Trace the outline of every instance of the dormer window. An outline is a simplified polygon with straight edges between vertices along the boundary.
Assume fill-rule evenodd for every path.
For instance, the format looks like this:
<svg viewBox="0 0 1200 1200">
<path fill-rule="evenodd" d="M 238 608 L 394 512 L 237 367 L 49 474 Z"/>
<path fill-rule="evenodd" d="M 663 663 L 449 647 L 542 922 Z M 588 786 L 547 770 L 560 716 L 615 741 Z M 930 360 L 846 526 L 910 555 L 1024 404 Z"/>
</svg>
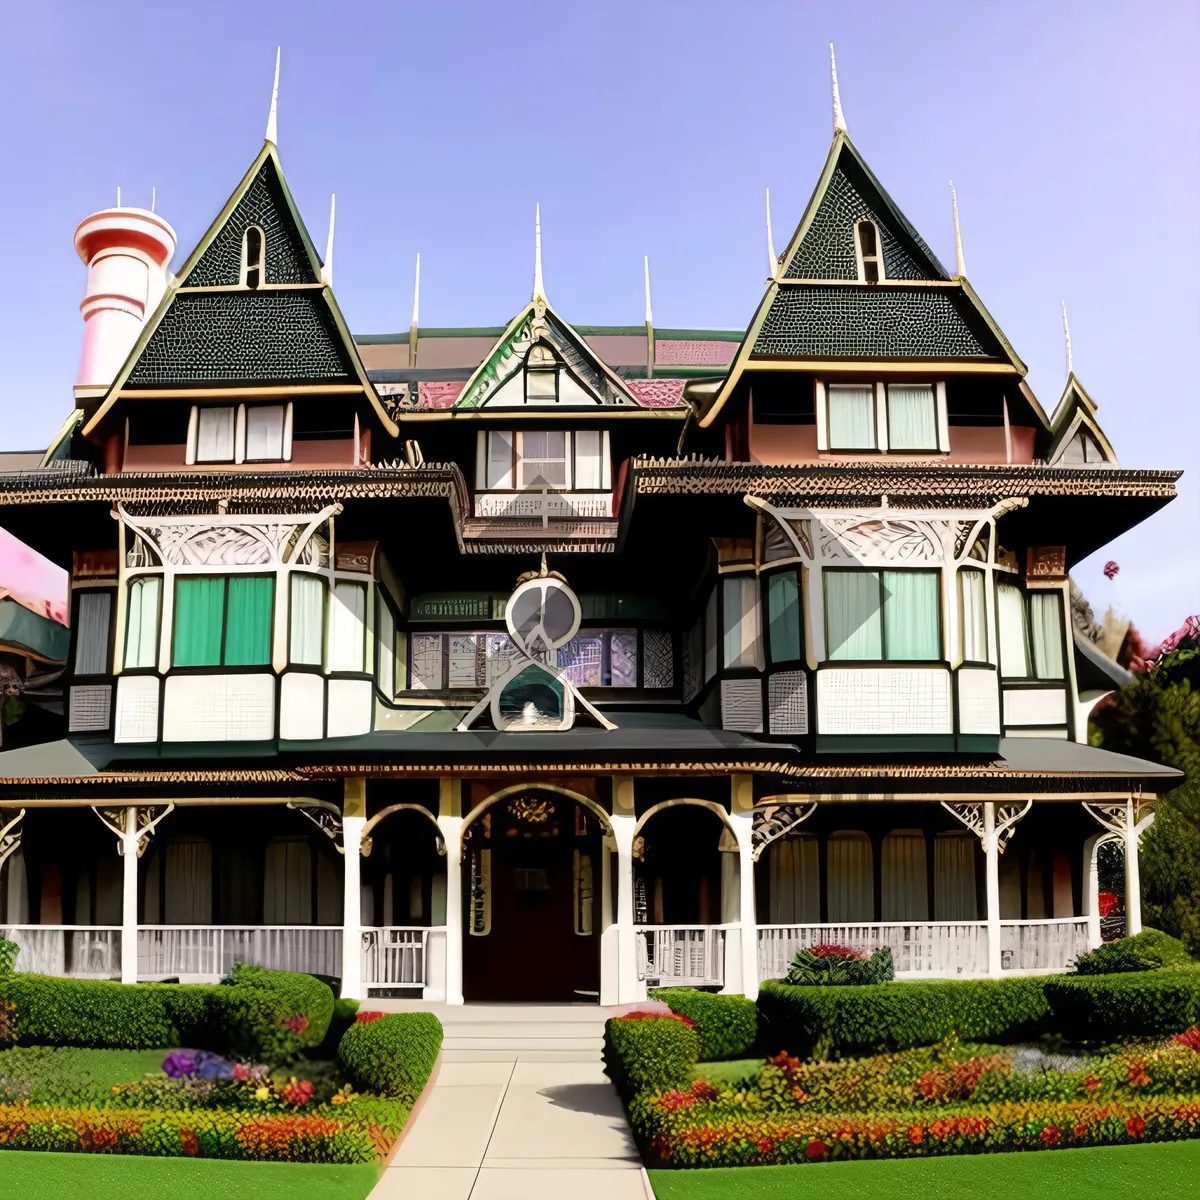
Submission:
<svg viewBox="0 0 1200 1200">
<path fill-rule="evenodd" d="M 243 235 L 241 273 L 241 283 L 251 289 L 257 289 L 265 279 L 265 239 L 262 229 L 256 226 L 249 226 Z"/>
<path fill-rule="evenodd" d="M 878 230 L 873 221 L 863 220 L 856 223 L 855 230 L 859 281 L 872 283 L 885 279 L 885 271 Z"/>
<path fill-rule="evenodd" d="M 544 344 L 538 343 L 531 348 L 526 359 L 525 374 L 525 400 L 527 404 L 555 404 L 558 399 L 558 375 L 559 363 L 552 349 Z"/>
<path fill-rule="evenodd" d="M 236 406 L 194 406 L 189 424 L 185 462 L 189 464 L 263 462 L 285 462 L 291 460 L 293 419 L 292 404 L 254 405 L 240 404 Z"/>
<path fill-rule="evenodd" d="M 480 492 L 540 490 L 587 492 L 608 492 L 611 487 L 608 432 L 596 430 L 494 430 L 479 434 L 476 487 Z"/>
</svg>

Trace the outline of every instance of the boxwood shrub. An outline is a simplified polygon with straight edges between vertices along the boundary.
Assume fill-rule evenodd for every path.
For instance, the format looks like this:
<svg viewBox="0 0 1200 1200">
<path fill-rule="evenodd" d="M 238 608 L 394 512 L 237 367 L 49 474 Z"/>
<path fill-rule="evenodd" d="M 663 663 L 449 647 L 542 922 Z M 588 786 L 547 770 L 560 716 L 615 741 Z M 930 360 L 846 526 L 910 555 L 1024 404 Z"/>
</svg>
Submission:
<svg viewBox="0 0 1200 1200">
<path fill-rule="evenodd" d="M 1091 952 L 1079 956 L 1076 961 L 1076 970 L 1079 975 L 1102 975 L 1153 970 L 1163 967 L 1178 968 L 1194 968 L 1200 966 L 1191 956 L 1183 942 L 1157 930 L 1145 929 L 1137 935 L 1101 945 Z"/>
<path fill-rule="evenodd" d="M 700 1041 L 699 1061 L 718 1061 L 744 1057 L 751 1052 L 757 1042 L 758 1022 L 757 1005 L 743 995 L 715 994 L 688 987 L 652 989 L 652 998 L 665 1002 L 672 1011 L 693 1019 Z"/>
<path fill-rule="evenodd" d="M 388 1014 L 360 1013 L 342 1037 L 338 1051 L 339 1059 L 358 1089 L 377 1093 L 412 1105 L 420 1095 L 432 1071 L 441 1048 L 443 1033 L 442 1025 L 434 1013 L 420 1011 Z"/>
<path fill-rule="evenodd" d="M 329 985 L 308 974 L 278 971 L 239 963 L 234 968 L 229 978 L 230 984 L 272 992 L 281 998 L 285 1009 L 284 1020 L 291 1022 L 291 1032 L 296 1036 L 298 1047 L 305 1048 L 320 1045 L 327 1033 L 334 1010 L 334 994 Z"/>
<path fill-rule="evenodd" d="M 692 1023 L 675 1017 L 651 1015 L 609 1018 L 605 1025 L 604 1062 L 606 1072 L 623 1095 L 632 1096 L 645 1089 L 661 1089 L 681 1085 L 688 1079 L 690 1070 L 699 1060 L 701 1040 Z"/>
<path fill-rule="evenodd" d="M 0 938 L 0 978 L 5 978 L 13 973 L 16 960 L 20 947 L 13 942 Z"/>
<path fill-rule="evenodd" d="M 1181 1032 L 1200 1022 L 1200 971 L 1182 970 L 1155 970 L 1109 975 L 1055 977 L 1045 982 L 1045 995 L 1053 1013 L 1055 1027 L 1071 1040 L 1104 1042 L 1139 1036 L 1158 1036 Z"/>
<path fill-rule="evenodd" d="M 791 986 L 777 980 L 764 981 L 759 993 L 760 1039 L 768 1053 L 783 1051 L 802 1057 L 850 1057 L 934 1044 L 954 1031 L 969 1040 L 1012 1041 L 1034 1036 L 1046 1029 L 1049 1010 L 1042 978 L 1025 977 L 999 980 L 918 980 L 846 987 Z"/>
</svg>

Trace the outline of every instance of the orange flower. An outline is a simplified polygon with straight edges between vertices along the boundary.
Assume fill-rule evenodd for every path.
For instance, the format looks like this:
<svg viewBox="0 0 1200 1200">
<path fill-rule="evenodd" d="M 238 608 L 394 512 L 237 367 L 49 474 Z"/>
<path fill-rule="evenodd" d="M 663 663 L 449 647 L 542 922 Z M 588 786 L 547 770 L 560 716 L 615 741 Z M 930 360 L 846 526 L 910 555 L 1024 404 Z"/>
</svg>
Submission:
<svg viewBox="0 0 1200 1200">
<path fill-rule="evenodd" d="M 1078 1123 L 1074 1127 L 1073 1131 L 1076 1138 L 1082 1138 L 1088 1133 L 1088 1128 L 1086 1124 L 1082 1123 Z"/>
<path fill-rule="evenodd" d="M 915 1146 L 921 1145 L 924 1139 L 924 1128 L 919 1124 L 912 1124 L 907 1131 L 907 1136 L 910 1143 Z"/>
<path fill-rule="evenodd" d="M 195 1132 L 189 1129 L 180 1129 L 180 1135 L 181 1145 L 186 1155 L 191 1157 L 198 1156 L 200 1147 Z"/>
<path fill-rule="evenodd" d="M 1126 1120 L 1125 1125 L 1126 1131 L 1131 1138 L 1141 1138 L 1145 1131 L 1146 1123 L 1144 1119 L 1139 1115 L 1134 1115 Z"/>
<path fill-rule="evenodd" d="M 1090 1093 L 1095 1092 L 1101 1085 L 1100 1079 L 1094 1073 L 1090 1073 L 1085 1077 L 1084 1084 L 1084 1088 Z"/>
</svg>

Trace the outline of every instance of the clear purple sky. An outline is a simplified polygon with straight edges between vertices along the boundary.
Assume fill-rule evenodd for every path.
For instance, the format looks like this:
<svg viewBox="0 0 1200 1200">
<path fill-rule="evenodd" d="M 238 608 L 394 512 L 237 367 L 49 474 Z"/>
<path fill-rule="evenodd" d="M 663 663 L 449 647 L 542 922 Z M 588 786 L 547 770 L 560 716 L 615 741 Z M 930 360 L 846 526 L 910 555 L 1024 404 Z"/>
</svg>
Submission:
<svg viewBox="0 0 1200 1200">
<path fill-rule="evenodd" d="M 831 138 L 827 42 L 835 41 L 849 133 L 898 203 L 944 261 L 954 261 L 947 180 L 957 183 L 969 277 L 1030 368 L 1030 384 L 1049 410 L 1065 382 L 1059 299 L 1069 306 L 1076 367 L 1125 466 L 1187 469 L 1176 502 L 1075 571 L 1098 609 L 1115 600 L 1154 639 L 1200 608 L 1200 389 L 1194 379 L 1200 347 L 1200 7 L 1192 0 L 903 4 L 734 0 L 365 3 L 0 0 L 0 226 L 4 231 L 0 349 L 0 449 L 42 447 L 70 411 L 84 273 L 70 242 L 75 223 L 122 192 L 125 203 L 146 205 L 155 185 L 159 210 L 179 232 L 181 263 L 261 146 L 276 43 L 284 45 L 278 128 L 282 161 L 315 241 L 323 248 L 330 191 L 338 193 L 336 293 L 354 331 L 367 334 L 408 328 L 414 253 L 421 251 L 423 324 L 503 324 L 529 296 L 533 203 L 542 203 L 547 291 L 562 314 L 577 323 L 637 323 L 642 317 L 641 255 L 651 255 L 656 322 L 663 326 L 745 328 L 761 294 L 765 272 L 763 187 L 772 188 L 777 246 L 784 245 L 815 183 Z M 1122 565 L 1115 589 L 1099 573 L 1108 556 Z"/>
</svg>

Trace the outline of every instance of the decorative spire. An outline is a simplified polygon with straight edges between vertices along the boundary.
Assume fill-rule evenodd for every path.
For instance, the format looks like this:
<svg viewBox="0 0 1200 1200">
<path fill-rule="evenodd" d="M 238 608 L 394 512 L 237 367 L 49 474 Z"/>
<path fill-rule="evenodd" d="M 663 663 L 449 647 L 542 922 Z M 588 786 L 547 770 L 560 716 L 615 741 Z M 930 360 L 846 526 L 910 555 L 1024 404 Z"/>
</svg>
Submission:
<svg viewBox="0 0 1200 1200">
<path fill-rule="evenodd" d="M 155 212 L 156 206 L 156 187 L 152 186 L 151 213 Z"/>
<path fill-rule="evenodd" d="M 773 280 L 776 276 L 778 268 L 778 260 L 773 242 L 772 219 L 771 213 L 770 190 L 766 188 L 766 231 L 769 273 L 769 278 Z"/>
<path fill-rule="evenodd" d="M 955 240 L 956 262 L 956 274 L 960 277 L 966 277 L 966 269 L 962 243 L 958 205 L 956 191 L 952 180 L 950 186 L 952 198 L 952 208 Z"/>
<path fill-rule="evenodd" d="M 651 292 L 648 256 L 644 256 L 645 312 L 645 321 L 647 337 L 647 378 L 653 378 L 656 356 L 655 338 L 653 324 L 653 317 L 651 301 Z"/>
<path fill-rule="evenodd" d="M 116 206 L 119 210 L 122 206 L 121 199 L 121 189 L 120 185 L 117 185 L 116 192 Z"/>
<path fill-rule="evenodd" d="M 832 85 L 833 119 L 833 129 L 835 134 L 839 132 L 848 133 L 841 102 L 836 65 L 836 61 L 833 43 L 830 43 L 830 58 Z"/>
<path fill-rule="evenodd" d="M 645 322 L 648 326 L 653 325 L 653 320 L 651 298 L 651 288 L 648 256 L 644 256 L 644 279 L 645 301 Z"/>
<path fill-rule="evenodd" d="M 1069 379 L 1073 371 L 1073 358 L 1071 338 L 1065 299 L 1062 302 L 1062 317 L 1065 346 L 1066 372 Z"/>
<path fill-rule="evenodd" d="M 277 52 L 271 101 L 264 140 L 277 145 L 277 107 L 279 84 L 280 58 L 280 47 L 277 47 Z"/>
<path fill-rule="evenodd" d="M 541 300 L 546 301 L 543 277 L 540 214 L 540 203 L 535 206 L 535 264 L 533 294 L 533 301 Z"/>
<path fill-rule="evenodd" d="M 331 200 L 329 224 L 325 257 L 322 269 L 322 281 L 332 287 L 333 280 L 334 246 L 336 195 L 331 193 Z"/>
<path fill-rule="evenodd" d="M 420 285 L 420 254 L 418 251 L 416 258 L 413 305 L 409 334 L 409 369 L 415 368 L 417 358 L 419 334 L 419 307 Z"/>
</svg>

